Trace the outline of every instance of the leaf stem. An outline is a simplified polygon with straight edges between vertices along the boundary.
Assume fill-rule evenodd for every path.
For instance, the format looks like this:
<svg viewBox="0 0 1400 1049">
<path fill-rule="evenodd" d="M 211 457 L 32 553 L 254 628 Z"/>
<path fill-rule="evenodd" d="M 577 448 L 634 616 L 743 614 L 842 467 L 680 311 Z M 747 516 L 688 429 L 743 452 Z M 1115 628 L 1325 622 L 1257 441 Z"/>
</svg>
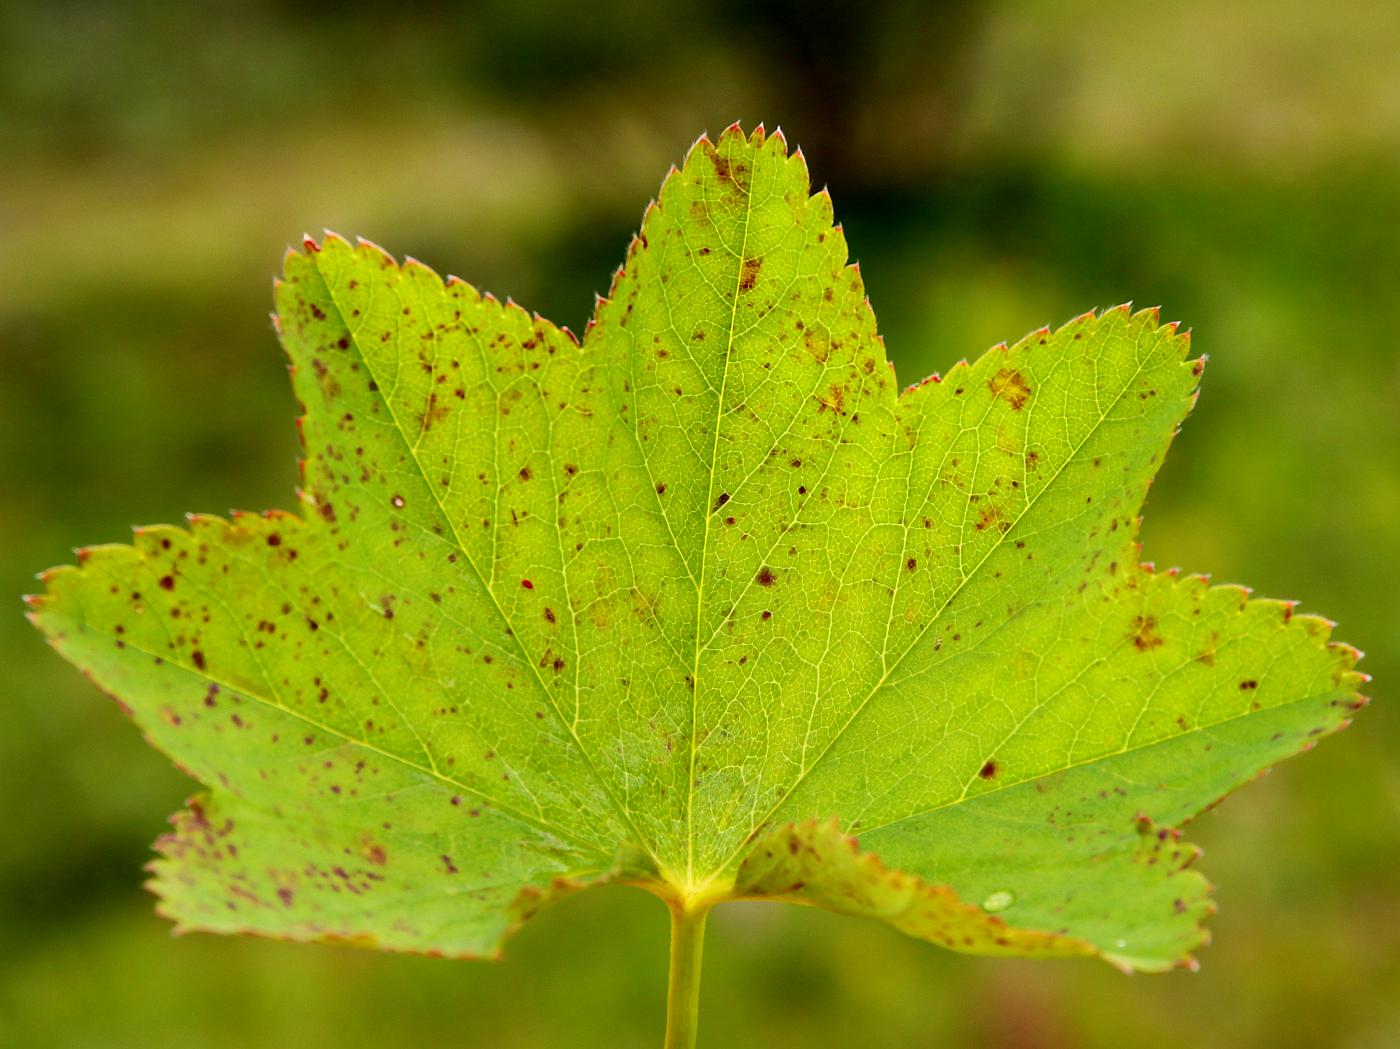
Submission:
<svg viewBox="0 0 1400 1049">
<path fill-rule="evenodd" d="M 704 934 L 710 903 L 688 906 L 685 901 L 668 901 L 672 916 L 670 950 L 670 962 L 665 1049 L 694 1049 L 696 1044 L 701 966 Z"/>
</svg>

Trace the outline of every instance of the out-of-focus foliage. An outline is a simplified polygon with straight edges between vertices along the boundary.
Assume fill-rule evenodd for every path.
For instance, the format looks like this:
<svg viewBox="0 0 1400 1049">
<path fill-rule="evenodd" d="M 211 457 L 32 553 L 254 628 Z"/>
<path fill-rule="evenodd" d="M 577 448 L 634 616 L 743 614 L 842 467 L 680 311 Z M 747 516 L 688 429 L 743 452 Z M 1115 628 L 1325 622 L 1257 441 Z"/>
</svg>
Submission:
<svg viewBox="0 0 1400 1049">
<path fill-rule="evenodd" d="M 743 905 L 716 912 L 707 962 L 705 1036 L 716 1044 L 1175 1046 L 1187 1016 L 1200 1046 L 1386 1046 L 1400 1041 L 1400 719 L 1389 700 L 1400 673 L 1400 411 L 1400 116 L 1400 8 L 1351 0 L 1315 5 L 1009 1 L 980 4 L 871 3 L 820 18 L 805 5 L 586 4 L 242 5 L 21 1 L 0 11 L 0 117 L 6 148 L 0 183 L 0 523 L 3 592 L 33 590 L 32 567 L 65 561 L 76 542 L 125 539 L 128 524 L 281 503 L 298 455 L 293 429 L 265 425 L 295 412 L 265 315 L 282 244 L 329 225 L 402 246 L 578 327 L 660 172 L 701 127 L 778 122 L 831 185 L 901 376 L 941 368 L 1002 338 L 1130 297 L 1192 321 L 1211 381 L 1149 498 L 1145 542 L 1156 559 L 1328 611 L 1369 655 L 1375 702 L 1356 728 L 1193 826 L 1223 887 L 1202 974 L 1128 980 L 1088 963 L 1025 964 L 951 957 L 879 927 L 806 910 Z M 530 924 L 498 967 L 199 937 L 172 942 L 137 886 L 149 830 L 193 789 L 37 640 L 15 607 L 0 624 L 7 688 L 0 716 L 0 1043 L 41 1047 L 305 1044 L 650 1045 L 663 1007 L 664 923 L 653 899 L 617 888 L 568 900 Z"/>
</svg>

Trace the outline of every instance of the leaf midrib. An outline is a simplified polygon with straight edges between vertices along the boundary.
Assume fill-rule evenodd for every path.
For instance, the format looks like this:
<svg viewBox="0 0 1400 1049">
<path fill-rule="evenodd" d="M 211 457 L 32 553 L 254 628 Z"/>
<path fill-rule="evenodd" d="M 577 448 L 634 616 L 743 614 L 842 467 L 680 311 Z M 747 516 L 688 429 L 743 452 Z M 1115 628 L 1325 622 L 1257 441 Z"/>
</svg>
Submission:
<svg viewBox="0 0 1400 1049">
<path fill-rule="evenodd" d="M 992 556 L 1000 549 L 1045 493 L 1053 487 L 1063 472 L 1078 456 L 1080 452 L 1113 412 L 1146 367 L 1147 357 L 1141 357 L 1138 365 L 1117 394 L 1041 489 L 1027 503 L 1007 530 L 1001 534 L 987 552 L 957 586 L 920 632 L 896 659 L 886 667 L 880 678 L 808 767 L 800 773 L 759 820 L 755 821 L 749 833 L 713 870 L 709 876 L 711 881 L 727 870 L 744 848 L 754 829 L 764 827 L 796 792 L 887 684 L 893 674 L 914 649 L 919 647 L 923 639 Z"/>
<path fill-rule="evenodd" d="M 694 624 L 694 650 L 691 677 L 691 730 L 689 736 L 689 759 L 687 775 L 687 861 L 686 890 L 691 891 L 695 885 L 694 868 L 695 836 L 694 804 L 696 789 L 696 767 L 699 745 L 699 669 L 703 647 L 701 642 L 705 584 L 707 574 L 710 528 L 715 515 L 714 505 L 720 430 L 725 410 L 725 402 L 749 232 L 751 227 L 753 200 L 753 180 L 745 188 L 745 209 L 731 304 L 731 314 L 726 338 L 720 388 L 717 395 L 706 499 L 702 507 L 705 517 L 705 527 L 702 540 L 699 577 L 696 584 L 696 610 Z M 757 165 L 752 176 L 757 177 Z"/>
<path fill-rule="evenodd" d="M 1189 730 L 1134 746 L 1127 746 L 1032 775 L 1016 781 L 997 785 L 970 796 L 963 795 L 895 818 L 873 826 L 858 828 L 862 838 L 886 830 L 908 820 L 915 819 L 946 809 L 973 803 L 1004 791 L 1027 786 L 1060 774 L 1181 741 L 1202 732 L 1209 732 L 1237 721 L 1285 710 L 1296 705 L 1315 702 L 1340 691 L 1345 691 L 1344 686 L 1335 686 L 1324 691 L 1292 699 L 1261 710 L 1247 710 L 1209 723 L 1196 725 Z"/>
<path fill-rule="evenodd" d="M 126 649 L 160 660 L 166 665 L 185 671 L 195 677 L 293 718 L 340 741 L 362 748 L 383 758 L 397 763 L 419 774 L 477 798 L 506 817 L 545 833 L 570 840 L 594 854 L 606 859 L 606 854 L 598 845 L 562 828 L 521 812 L 482 791 L 432 768 L 358 738 L 271 698 L 184 662 L 135 643 L 127 636 L 118 637 L 114 632 L 99 627 L 85 614 L 80 621 L 88 631 L 104 638 L 122 641 Z M 118 577 L 107 571 L 109 578 L 120 581 Z"/>
<path fill-rule="evenodd" d="M 471 569 L 513 641 L 523 663 L 530 667 L 532 676 L 559 723 L 565 727 L 583 762 L 639 845 L 656 862 L 655 851 L 639 830 L 630 815 L 599 771 L 577 733 L 574 724 L 565 717 L 554 696 L 541 677 L 535 662 L 526 651 L 515 626 L 498 599 L 494 590 L 471 555 L 456 523 L 443 505 L 386 393 L 375 370 L 361 347 L 359 335 L 321 267 L 321 249 L 311 252 L 312 265 L 325 288 L 331 304 L 349 336 L 349 343 L 374 383 L 380 400 L 388 413 L 393 429 L 404 446 L 439 515 L 451 531 L 453 544 Z M 395 267 L 396 277 L 403 279 L 402 269 Z M 347 245 L 352 254 L 357 250 Z"/>
</svg>

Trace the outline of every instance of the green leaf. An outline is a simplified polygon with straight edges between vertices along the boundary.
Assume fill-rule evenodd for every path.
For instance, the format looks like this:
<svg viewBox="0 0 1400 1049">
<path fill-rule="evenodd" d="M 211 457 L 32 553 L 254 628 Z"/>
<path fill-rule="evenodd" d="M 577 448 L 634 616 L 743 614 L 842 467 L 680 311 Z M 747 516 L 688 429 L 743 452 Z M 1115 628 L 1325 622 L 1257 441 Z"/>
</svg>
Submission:
<svg viewBox="0 0 1400 1049">
<path fill-rule="evenodd" d="M 1188 360 L 1188 337 L 1150 311 L 1088 314 L 900 392 L 827 194 L 811 195 L 805 163 L 779 137 L 733 130 L 697 145 L 666 181 L 584 339 L 427 268 L 333 236 L 290 255 L 275 294 L 280 330 L 305 412 L 302 510 L 138 530 L 134 544 L 81 550 L 80 567 L 51 570 L 30 614 L 62 654 L 120 700 L 153 743 L 209 787 L 159 843 L 153 886 L 179 926 L 458 955 L 491 954 L 518 923 L 559 894 L 610 880 L 641 885 L 684 908 L 740 897 L 785 899 L 880 918 L 913 935 L 977 954 L 1097 955 L 1126 968 L 1158 969 L 1188 961 L 1211 903 L 1176 828 L 1242 782 L 1343 724 L 1360 702 L 1354 649 L 1328 641 L 1331 624 L 1237 589 L 1139 566 L 1135 534 L 1148 483 L 1193 400 L 1203 360 Z"/>
</svg>

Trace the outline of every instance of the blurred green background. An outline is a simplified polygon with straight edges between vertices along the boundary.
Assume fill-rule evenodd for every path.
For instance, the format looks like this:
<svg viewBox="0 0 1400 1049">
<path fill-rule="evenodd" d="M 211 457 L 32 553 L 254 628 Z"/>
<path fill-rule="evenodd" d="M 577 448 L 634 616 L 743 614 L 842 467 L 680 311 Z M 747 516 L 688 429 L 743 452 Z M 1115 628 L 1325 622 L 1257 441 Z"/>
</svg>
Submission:
<svg viewBox="0 0 1400 1049">
<path fill-rule="evenodd" d="M 657 1046 L 664 1012 L 665 912 L 651 896 L 619 888 L 573 897 L 532 922 L 495 966 L 196 936 L 173 941 L 140 887 L 149 842 L 192 788 L 75 672 L 52 655 L 23 620 L 17 597 L 76 544 L 123 540 L 130 524 L 178 520 L 183 511 L 292 506 L 296 410 L 267 317 L 271 275 L 303 230 L 361 234 L 580 329 L 662 175 L 702 130 L 763 120 L 803 147 L 818 183 L 827 180 L 905 381 L 1084 309 L 1131 299 L 1186 322 L 1210 360 L 1203 394 L 1148 502 L 1144 556 L 1286 597 L 1341 621 L 1338 636 L 1369 650 L 1378 701 L 1351 730 L 1250 788 L 1193 826 L 1222 907 L 1200 973 L 1127 978 L 1098 963 L 998 963 L 948 954 L 878 926 L 798 908 L 728 906 L 711 920 L 701 1026 L 706 1046 L 1153 1047 L 1398 1047 L 1400 1037 L 1400 718 L 1392 701 L 1400 659 L 1400 4 L 1373 2 L 1058 0 L 837 5 L 649 2 L 414 4 L 10 1 L 0 11 L 0 590 L 14 600 L 0 624 L 0 1045 L 19 1047 Z"/>
</svg>

